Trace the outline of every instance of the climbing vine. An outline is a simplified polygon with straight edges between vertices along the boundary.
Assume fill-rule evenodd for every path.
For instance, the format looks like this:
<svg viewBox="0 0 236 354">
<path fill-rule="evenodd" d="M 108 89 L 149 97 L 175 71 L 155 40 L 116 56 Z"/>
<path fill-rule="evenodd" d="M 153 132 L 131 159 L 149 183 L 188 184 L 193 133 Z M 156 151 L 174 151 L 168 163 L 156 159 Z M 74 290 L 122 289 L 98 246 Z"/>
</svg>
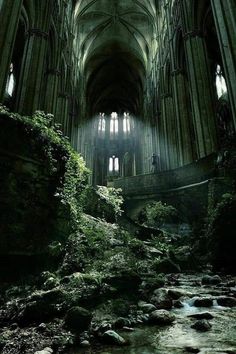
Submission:
<svg viewBox="0 0 236 354">
<path fill-rule="evenodd" d="M 48 171 L 51 176 L 59 178 L 60 182 L 54 197 L 60 198 L 61 202 L 69 207 L 71 215 L 72 224 L 77 224 L 80 213 L 82 209 L 82 197 L 81 199 L 82 192 L 87 183 L 89 172 L 82 157 L 72 147 L 69 141 L 68 137 L 64 136 L 60 128 L 60 124 L 53 123 L 53 115 L 38 111 L 35 112 L 32 117 L 18 115 L 20 114 L 12 113 L 5 107 L 0 104 L 0 115 L 21 124 L 26 133 L 29 134 L 33 141 L 43 153 L 48 165 Z"/>
</svg>

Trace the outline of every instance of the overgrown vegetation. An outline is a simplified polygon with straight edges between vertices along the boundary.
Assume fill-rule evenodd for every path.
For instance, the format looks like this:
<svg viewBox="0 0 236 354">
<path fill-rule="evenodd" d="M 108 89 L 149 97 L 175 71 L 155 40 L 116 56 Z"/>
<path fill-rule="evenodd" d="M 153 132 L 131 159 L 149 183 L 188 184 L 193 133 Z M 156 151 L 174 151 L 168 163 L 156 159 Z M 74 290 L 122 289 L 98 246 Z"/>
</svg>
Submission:
<svg viewBox="0 0 236 354">
<path fill-rule="evenodd" d="M 67 137 L 65 137 L 60 129 L 60 124 L 53 123 L 53 115 L 38 111 L 31 117 L 27 116 L 22 116 L 18 114 L 9 112 L 7 108 L 1 105 L 0 106 L 0 114 L 5 117 L 21 123 L 26 132 L 37 144 L 38 149 L 41 149 L 47 164 L 49 173 L 53 177 L 59 177 L 60 181 L 56 192 L 54 196 L 60 198 L 62 203 L 68 205 L 70 210 L 72 223 L 74 227 L 76 226 L 82 209 L 82 192 L 87 184 L 89 172 L 82 157 L 73 149 Z"/>
<path fill-rule="evenodd" d="M 139 222 L 145 224 L 150 227 L 158 228 L 165 223 L 171 221 L 171 219 L 177 216 L 177 211 L 173 206 L 165 204 L 160 201 L 156 202 L 154 201 L 146 205 L 146 206 L 141 212 L 139 216 Z"/>
<path fill-rule="evenodd" d="M 98 186 L 97 192 L 101 199 L 105 199 L 106 202 L 111 205 L 111 206 L 114 210 L 116 215 L 117 216 L 122 214 L 122 210 L 121 207 L 123 203 L 123 198 L 121 194 L 122 190 L 121 189 L 117 189 L 110 187 L 102 186 Z"/>
<path fill-rule="evenodd" d="M 225 268 L 229 270 L 235 271 L 235 255 L 236 239 L 235 237 L 236 221 L 235 217 L 236 213 L 236 196 L 229 193 L 225 193 L 220 201 L 213 210 L 212 209 L 208 219 L 208 225 L 206 235 L 208 242 L 208 251 L 211 255 L 211 259 L 213 264 L 216 269 L 220 269 Z"/>
</svg>

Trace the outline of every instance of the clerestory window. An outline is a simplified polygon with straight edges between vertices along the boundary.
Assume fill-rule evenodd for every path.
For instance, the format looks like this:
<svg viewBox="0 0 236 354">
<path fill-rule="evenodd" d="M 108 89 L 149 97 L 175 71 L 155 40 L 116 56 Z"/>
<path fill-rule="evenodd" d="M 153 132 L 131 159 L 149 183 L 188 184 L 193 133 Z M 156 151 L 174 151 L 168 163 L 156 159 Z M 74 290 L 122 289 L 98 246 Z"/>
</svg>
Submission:
<svg viewBox="0 0 236 354">
<path fill-rule="evenodd" d="M 10 65 L 10 66 L 7 82 L 6 89 L 6 93 L 11 97 L 12 97 L 14 92 L 15 86 L 15 81 L 14 70 L 14 66 L 12 62 Z"/>
<path fill-rule="evenodd" d="M 215 81 L 217 93 L 218 99 L 222 97 L 223 95 L 227 93 L 227 88 L 225 79 L 222 72 L 221 66 L 218 64 L 216 67 L 215 77 Z"/>
<path fill-rule="evenodd" d="M 118 114 L 116 112 L 112 112 L 111 116 L 110 125 L 110 133 L 114 134 L 118 133 Z"/>
</svg>

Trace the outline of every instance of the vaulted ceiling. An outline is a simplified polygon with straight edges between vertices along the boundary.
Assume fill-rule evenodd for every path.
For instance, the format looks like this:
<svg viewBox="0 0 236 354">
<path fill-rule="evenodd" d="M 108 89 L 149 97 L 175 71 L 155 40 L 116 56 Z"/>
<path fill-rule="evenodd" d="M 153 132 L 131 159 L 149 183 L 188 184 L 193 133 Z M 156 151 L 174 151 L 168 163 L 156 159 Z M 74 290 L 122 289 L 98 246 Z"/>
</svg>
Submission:
<svg viewBox="0 0 236 354">
<path fill-rule="evenodd" d="M 85 87 L 87 102 L 91 114 L 101 111 L 114 111 L 125 110 L 137 114 L 140 112 L 145 79 L 150 61 L 154 37 L 156 21 L 157 1 L 153 0 L 79 0 L 76 6 L 75 19 L 77 28 L 76 45 L 79 63 L 81 72 L 85 79 Z"/>
</svg>

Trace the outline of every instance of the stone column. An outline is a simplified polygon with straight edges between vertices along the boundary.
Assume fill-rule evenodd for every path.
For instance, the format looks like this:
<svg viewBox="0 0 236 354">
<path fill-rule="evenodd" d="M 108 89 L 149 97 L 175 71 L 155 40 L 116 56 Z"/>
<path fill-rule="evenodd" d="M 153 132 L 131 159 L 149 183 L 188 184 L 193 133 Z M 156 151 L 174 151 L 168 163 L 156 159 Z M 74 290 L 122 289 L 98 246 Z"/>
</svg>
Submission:
<svg viewBox="0 0 236 354">
<path fill-rule="evenodd" d="M 47 72 L 47 85 L 45 99 L 45 106 L 44 108 L 47 113 L 50 113 L 54 115 L 56 114 L 56 108 L 57 100 L 58 86 L 59 78 L 60 74 L 61 74 L 59 70 L 55 69 L 52 69 Z"/>
<path fill-rule="evenodd" d="M 69 97 L 68 93 L 62 92 L 60 93 L 59 93 L 57 101 L 57 113 L 56 118 L 57 116 L 57 122 L 61 124 L 62 128 L 62 130 L 65 135 L 68 134 L 68 123 L 69 117 L 68 113 L 69 105 L 69 101 L 70 95 Z"/>
<path fill-rule="evenodd" d="M 190 126 L 193 124 L 191 112 L 189 108 L 189 102 L 190 97 L 188 93 L 187 81 L 183 72 L 181 69 L 179 69 L 172 72 L 174 83 L 174 94 L 176 110 L 176 113 L 178 117 L 178 135 L 180 151 L 179 150 L 180 156 L 180 161 L 181 165 L 184 165 L 190 163 L 195 159 L 193 155 L 193 147 L 194 143 L 193 134 L 194 128 Z"/>
<path fill-rule="evenodd" d="M 48 33 L 36 28 L 31 28 L 27 33 L 27 41 L 24 54 L 20 79 L 21 85 L 17 99 L 17 109 L 19 113 L 31 115 L 35 110 L 40 109 L 41 103 L 41 86 L 44 75 L 44 67 L 45 57 L 47 45 Z"/>
<path fill-rule="evenodd" d="M 187 32 L 184 37 L 185 43 L 187 65 L 188 67 L 189 79 L 191 91 L 191 96 L 193 113 L 193 117 L 195 129 L 198 158 L 203 157 L 217 150 L 216 118 L 214 107 L 213 86 L 211 79 L 204 39 L 200 35 L 197 31 L 193 31 L 191 32 Z"/>
<path fill-rule="evenodd" d="M 212 9 L 218 36 L 219 40 L 224 69 L 225 77 L 227 85 L 230 103 L 234 121 L 234 126 L 236 131 L 236 4 L 235 0 L 211 0 Z"/>
<path fill-rule="evenodd" d="M 4 97 L 7 79 L 9 71 L 15 39 L 17 31 L 22 4 L 22 0 L 0 0 L 0 24 L 1 22 L 0 31 L 0 69 L 1 67 L 0 76 L 0 101 L 2 101 Z"/>
</svg>

